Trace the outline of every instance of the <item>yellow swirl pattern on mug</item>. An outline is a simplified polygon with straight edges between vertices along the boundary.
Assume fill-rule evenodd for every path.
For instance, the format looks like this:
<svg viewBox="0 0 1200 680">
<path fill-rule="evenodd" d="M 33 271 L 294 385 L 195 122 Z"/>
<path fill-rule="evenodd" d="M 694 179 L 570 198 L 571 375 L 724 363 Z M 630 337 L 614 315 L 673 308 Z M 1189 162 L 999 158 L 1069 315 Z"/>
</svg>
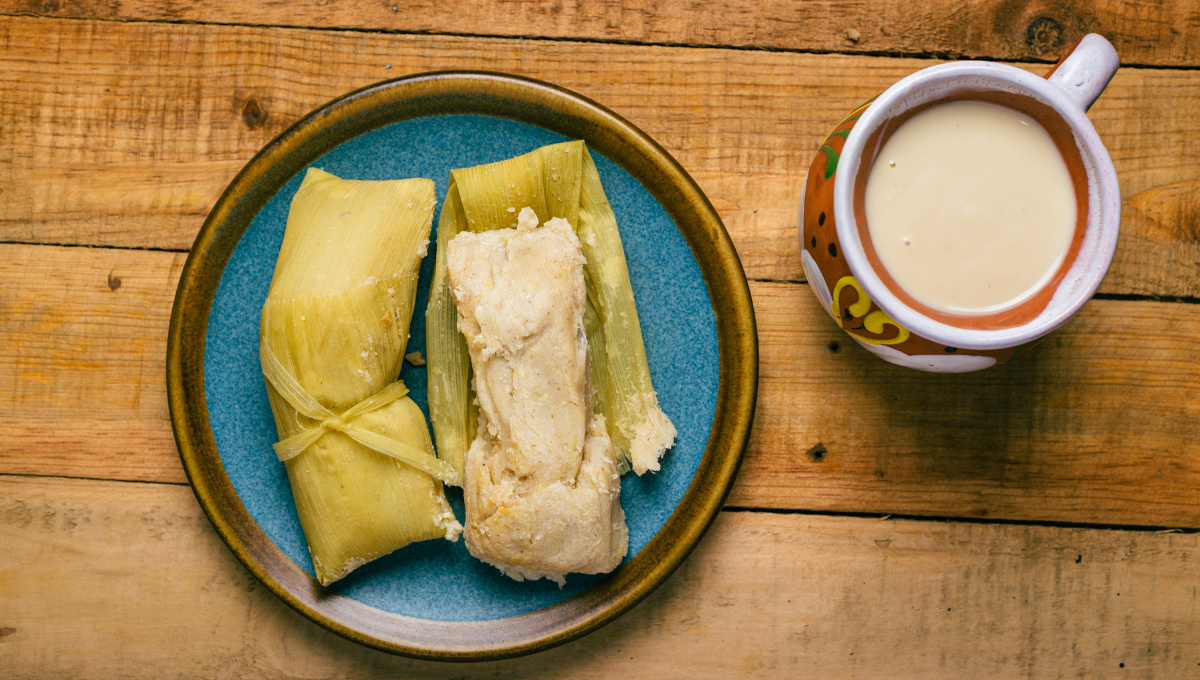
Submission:
<svg viewBox="0 0 1200 680">
<path fill-rule="evenodd" d="M 871 300 L 853 276 L 844 276 L 836 284 L 833 292 L 831 304 L 833 316 L 839 327 L 843 327 L 842 311 L 840 305 L 840 292 L 848 285 L 858 293 L 858 300 L 847 308 L 852 317 L 860 317 L 866 314 L 871 305 Z"/>
<path fill-rule="evenodd" d="M 863 342 L 875 345 L 890 345 L 902 343 L 910 338 L 910 332 L 898 324 L 880 309 L 866 315 L 871 306 L 871 299 L 853 276 L 843 276 L 834 287 L 831 304 L 834 318 L 839 327 Z M 865 316 L 862 327 L 873 334 L 882 335 L 885 325 L 891 325 L 899 331 L 896 337 L 887 339 L 865 337 L 844 327 L 840 302 L 840 294 L 847 285 L 858 293 L 858 299 L 846 308 L 853 318 Z"/>
<path fill-rule="evenodd" d="M 884 325 L 889 324 L 897 329 L 898 335 L 894 338 L 887 339 L 875 338 L 868 338 L 855 334 L 856 337 L 867 343 L 877 345 L 888 345 L 899 344 L 909 339 L 911 333 L 906 329 L 900 326 L 885 313 L 881 310 L 877 310 L 867 316 L 863 322 L 863 326 L 869 331 L 876 334 L 882 334 Z"/>
</svg>

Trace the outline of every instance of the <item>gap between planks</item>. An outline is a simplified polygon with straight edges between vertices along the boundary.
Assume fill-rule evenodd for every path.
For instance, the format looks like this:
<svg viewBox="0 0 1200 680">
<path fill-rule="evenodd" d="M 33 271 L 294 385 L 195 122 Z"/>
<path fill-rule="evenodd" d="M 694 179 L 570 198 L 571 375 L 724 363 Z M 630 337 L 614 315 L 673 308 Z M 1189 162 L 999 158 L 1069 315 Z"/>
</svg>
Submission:
<svg viewBox="0 0 1200 680">
<path fill-rule="evenodd" d="M 1081 529 L 1165 534 L 1169 533 L 1200 534 L 1200 528 L 1152 526 L 1066 522 L 1039 520 L 984 519 L 968 517 L 883 514 L 864 512 L 842 512 L 762 507 L 731 506 L 727 505 L 721 508 L 722 513 L 756 513 L 776 515 L 797 515 L 833 518 L 874 519 L 880 521 L 905 521 L 947 523 L 988 524 L 1019 526 L 1036 526 L 1069 529 Z M 186 481 L 146 480 L 75 476 L 63 474 L 20 474 L 0 472 L 0 481 L 7 479 L 32 479 L 112 482 L 116 484 L 155 484 L 190 487 L 190 483 Z"/>
<path fill-rule="evenodd" d="M 916 3 L 893 0 L 866 5 L 840 2 L 768 3 L 745 0 L 699 4 L 682 0 L 629 0 L 601 5 L 574 0 L 547 2 L 520 0 L 505 3 L 502 10 L 485 0 L 433 3 L 351 1 L 341 4 L 335 17 L 317 0 L 248 5 L 227 0 L 191 5 L 166 6 L 152 0 L 130 0 L 117 4 L 90 1 L 41 3 L 24 0 L 2 0 L 0 14 L 42 17 L 187 24 L 235 25 L 277 29 L 289 28 L 568 41 L 632 45 L 853 54 L 863 56 L 917 56 L 1054 62 L 1087 32 L 1100 32 L 1114 43 L 1126 64 L 1185 69 L 1200 65 L 1200 52 L 1190 29 L 1197 27 L 1194 9 L 1183 0 L 1166 0 L 1148 11 L 1144 8 L 1038 1 L 1015 4 L 1001 0 L 922 0 Z"/>
</svg>

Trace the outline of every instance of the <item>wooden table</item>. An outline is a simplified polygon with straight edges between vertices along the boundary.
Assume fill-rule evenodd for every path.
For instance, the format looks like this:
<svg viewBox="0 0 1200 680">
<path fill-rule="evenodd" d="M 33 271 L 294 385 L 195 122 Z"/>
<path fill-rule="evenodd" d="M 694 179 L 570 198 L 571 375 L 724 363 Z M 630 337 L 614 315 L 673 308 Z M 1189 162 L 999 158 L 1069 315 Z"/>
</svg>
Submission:
<svg viewBox="0 0 1200 680">
<path fill-rule="evenodd" d="M 857 3 L 663 0 L 458 2 L 213 2 L 0 0 L 0 676 L 24 678 L 325 677 L 802 677 L 1198 677 L 1200 666 L 1200 200 L 1200 6 L 1193 0 L 1144 4 L 926 0 Z M 202 515 L 177 458 L 165 400 L 164 358 L 169 312 L 186 251 L 220 191 L 255 152 L 303 113 L 351 89 L 398 75 L 447 68 L 487 68 L 549 80 L 604 103 L 649 133 L 685 166 L 716 205 L 741 255 L 756 305 L 762 359 L 756 424 L 739 479 L 721 516 L 693 555 L 663 587 L 615 623 L 577 642 L 523 659 L 463 667 L 406 660 L 354 645 L 310 623 L 271 595 L 233 558 Z M 1108 36 L 1126 63 L 1090 114 L 1118 169 L 1124 204 L 1120 247 L 1100 294 L 1074 320 L 1015 363 L 968 376 L 927 375 L 886 365 L 848 341 L 819 308 L 804 282 L 795 235 L 795 208 L 805 172 L 821 139 L 846 112 L 906 74 L 951 57 L 1006 59 L 1039 74 L 1087 30 Z"/>
</svg>

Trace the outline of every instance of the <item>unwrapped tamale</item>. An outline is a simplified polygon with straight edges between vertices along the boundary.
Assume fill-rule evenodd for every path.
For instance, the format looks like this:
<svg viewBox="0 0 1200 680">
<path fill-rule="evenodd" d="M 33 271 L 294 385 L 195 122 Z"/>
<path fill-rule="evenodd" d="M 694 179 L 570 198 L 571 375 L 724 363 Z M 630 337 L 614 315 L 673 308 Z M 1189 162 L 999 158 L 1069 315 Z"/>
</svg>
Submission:
<svg viewBox="0 0 1200 680">
<path fill-rule="evenodd" d="M 327 585 L 365 563 L 415 541 L 437 538 L 456 540 L 462 529 L 444 498 L 442 482 L 461 484 L 457 470 L 435 456 L 423 415 L 397 379 L 405 353 L 421 258 L 426 252 L 435 199 L 433 181 L 421 179 L 373 182 L 345 180 L 311 168 L 292 202 L 282 246 L 261 319 L 260 352 L 270 402 L 281 441 L 274 449 L 285 465 L 318 580 Z"/>
<path fill-rule="evenodd" d="M 541 223 L 562 217 L 573 227 L 582 246 L 587 299 L 584 321 L 591 353 L 589 367 L 594 411 L 603 415 L 623 472 L 631 467 L 638 474 L 659 469 L 659 459 L 674 442 L 676 429 L 661 409 L 651 382 L 642 335 L 616 218 L 605 195 L 596 166 L 582 140 L 551 145 L 505 161 L 452 171 L 438 227 L 437 257 L 427 316 L 427 349 L 430 413 L 439 452 L 445 460 L 462 469 L 464 454 L 473 441 L 478 414 L 471 388 L 471 369 L 466 344 L 458 330 L 456 309 L 446 266 L 447 243 L 462 231 L 478 232 L 517 227 L 519 212 L 529 206 Z"/>
<path fill-rule="evenodd" d="M 540 228 L 531 208 L 521 212 L 519 228 L 459 234 L 450 242 L 447 257 L 448 271 L 459 314 L 459 328 L 467 340 L 480 410 L 478 432 L 465 458 L 466 545 L 471 554 L 518 580 L 547 578 L 563 584 L 567 573 L 605 574 L 618 566 L 628 550 L 628 532 L 619 498 L 621 489 L 615 450 L 605 427 L 604 416 L 593 413 L 588 371 L 588 343 L 584 329 L 586 298 L 581 245 L 568 221 L 556 218 Z"/>
</svg>

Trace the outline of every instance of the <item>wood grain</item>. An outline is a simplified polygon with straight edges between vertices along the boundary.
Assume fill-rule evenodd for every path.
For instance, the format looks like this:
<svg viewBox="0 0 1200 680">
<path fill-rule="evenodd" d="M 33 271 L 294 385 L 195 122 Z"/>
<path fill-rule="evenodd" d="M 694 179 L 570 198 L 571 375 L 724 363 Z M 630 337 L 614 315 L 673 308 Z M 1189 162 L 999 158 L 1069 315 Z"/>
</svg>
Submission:
<svg viewBox="0 0 1200 680">
<path fill-rule="evenodd" d="M 185 482 L 170 426 L 165 389 L 165 352 L 171 305 L 185 256 L 178 253 L 5 245 L 0 248 L 0 399 L 0 467 L 12 472 Z"/>
<path fill-rule="evenodd" d="M 795 208 L 804 176 L 821 138 L 847 111 L 905 75 L 936 62 L 930 60 L 584 43 L 171 24 L 124 23 L 1 17 L 0 32 L 0 241 L 188 249 L 212 203 L 240 167 L 276 134 L 311 109 L 354 88 L 404 74 L 446 68 L 486 68 L 537 77 L 568 87 L 611 107 L 662 143 L 696 178 L 721 213 L 751 278 L 802 281 L 795 235 Z M 1090 114 L 1116 165 L 1125 199 L 1123 233 L 1105 293 L 1194 297 L 1200 290 L 1200 125 L 1200 72 L 1194 70 L 1122 69 Z"/>
<path fill-rule="evenodd" d="M 1200 527 L 1200 373 L 1200 305 L 1094 300 L 1068 325 L 1014 363 L 971 375 L 949 376 L 919 373 L 885 364 L 849 340 L 820 309 L 805 284 L 752 283 L 760 338 L 760 386 L 756 422 L 748 452 L 729 502 L 734 506 L 1162 526 Z M 164 357 L 169 311 L 183 255 L 172 253 L 2 244 L 0 254 L 0 344 L 0 406 L 0 472 L 184 483 L 170 428 L 165 396 Z"/>
<path fill-rule="evenodd" d="M 762 356 L 758 405 L 750 448 L 729 505 L 850 511 L 872 506 L 893 513 L 989 518 L 1033 519 L 1159 526 L 1200 527 L 1200 361 L 1200 305 L 1095 300 L 1030 352 L 1007 364 L 977 373 L 951 375 L 929 374 L 893 366 L 874 357 L 840 331 L 804 286 L 765 283 L 752 286 Z"/>
<path fill-rule="evenodd" d="M 692 678 L 877 677 L 957 680 L 983 673 L 997 677 L 1112 677 L 1175 678 L 1192 676 L 1200 664 L 1200 608 L 1194 596 L 1194 565 L 1200 558 L 1200 536 L 1067 528 L 902 521 L 723 512 L 698 548 L 668 582 L 621 619 L 578 641 L 528 658 L 467 666 L 411 661 L 367 649 L 326 632 L 286 607 L 236 562 L 208 524 L 187 487 L 0 476 L 0 599 L 0 658 L 7 678 L 172 678 L 177 677 L 342 678 Z"/>
<path fill-rule="evenodd" d="M 326 677 L 330 678 L 887 677 L 1192 677 L 1200 670 L 1200 610 L 1193 567 L 1200 557 L 1200 534 L 726 511 L 677 574 L 629 614 L 581 641 L 524 659 L 468 667 L 414 662 L 358 647 L 311 624 L 267 592 L 224 549 L 184 483 L 167 415 L 163 369 L 169 311 L 184 254 L 198 229 L 222 189 L 252 155 L 290 123 L 331 98 L 378 80 L 433 69 L 485 67 L 550 80 L 608 105 L 656 138 L 695 176 L 725 220 L 753 283 L 762 352 L 759 416 L 730 507 L 1200 528 L 1195 490 L 1200 479 L 1200 306 L 1136 300 L 1095 300 L 1069 325 L 1012 365 L 969 376 L 931 376 L 889 367 L 852 344 L 817 307 L 804 284 L 795 241 L 795 201 L 818 142 L 848 110 L 905 75 L 937 61 L 903 54 L 1049 60 L 1087 30 L 1113 39 L 1126 64 L 1168 68 L 1124 68 L 1090 114 L 1116 163 L 1123 191 L 1123 235 L 1104 293 L 1200 299 L 1200 70 L 1200 14 L 1193 0 L 1132 3 L 1037 0 L 756 2 L 519 0 L 407 3 L 315 0 L 185 3 L 168 0 L 0 0 L 0 73 L 0 373 L 0 676 L 18 678 Z"/>
<path fill-rule="evenodd" d="M 723 46 L 858 53 L 934 54 L 999 59 L 1038 59 L 1054 61 L 1087 32 L 1098 32 L 1114 43 L 1126 64 L 1194 66 L 1200 63 L 1199 17 L 1194 5 L 1184 0 L 1134 4 L 1130 3 L 1039 0 L 924 0 L 920 2 L 821 0 L 814 2 L 763 2 L 752 0 L 698 3 L 690 0 L 563 1 L 548 3 L 532 0 L 432 2 L 374 2 L 358 0 L 338 4 L 336 12 L 320 0 L 250 3 L 227 0 L 199 3 L 148 0 L 2 0 L 0 13 L 91 19 L 173 21 L 527 37 L 719 47 Z"/>
</svg>

